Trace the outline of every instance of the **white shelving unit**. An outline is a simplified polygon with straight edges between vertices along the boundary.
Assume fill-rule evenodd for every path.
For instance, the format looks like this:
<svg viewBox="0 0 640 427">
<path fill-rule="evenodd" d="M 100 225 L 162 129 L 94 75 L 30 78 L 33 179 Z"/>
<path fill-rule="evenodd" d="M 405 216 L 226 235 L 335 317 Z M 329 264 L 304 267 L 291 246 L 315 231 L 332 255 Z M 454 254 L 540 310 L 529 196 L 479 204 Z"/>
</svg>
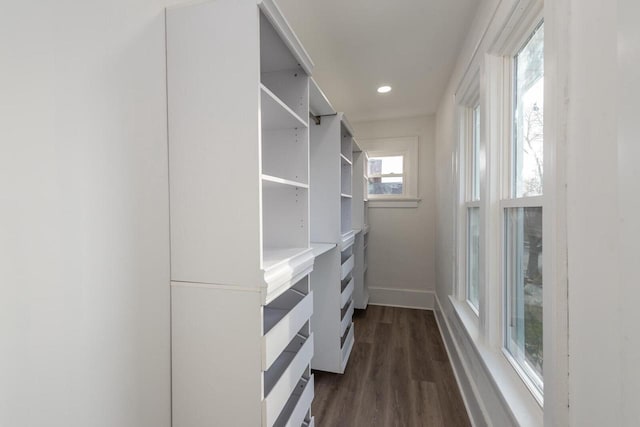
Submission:
<svg viewBox="0 0 640 427">
<path fill-rule="evenodd" d="M 173 425 L 184 427 L 209 425 L 286 426 L 314 425 L 310 412 L 314 380 L 310 367 L 314 349 L 314 335 L 309 326 L 314 304 L 309 278 L 315 260 L 310 244 L 309 130 L 308 125 L 309 80 L 313 64 L 273 0 L 213 0 L 173 7 L 166 10 L 171 234 L 172 336 L 172 369 Z"/>
<path fill-rule="evenodd" d="M 331 248 L 323 252 L 318 251 L 311 280 L 314 297 L 314 314 L 312 318 L 312 330 L 314 335 L 315 351 L 311 366 L 316 370 L 344 373 L 354 341 L 354 332 L 352 317 L 354 308 L 352 271 L 354 267 L 353 245 L 355 240 L 355 234 L 352 228 L 353 177 L 353 132 L 343 113 L 336 113 L 313 80 L 310 89 L 311 96 L 310 103 L 312 114 L 320 119 L 318 124 L 312 122 L 310 126 L 311 188 L 311 244 L 319 248 L 329 244 Z"/>
<path fill-rule="evenodd" d="M 355 141 L 353 147 L 353 187 L 352 210 L 352 225 L 356 234 L 354 243 L 355 263 L 353 274 L 354 282 L 354 288 L 353 297 L 356 309 L 366 309 L 369 301 L 369 294 L 365 279 L 367 264 L 367 257 L 368 235 L 369 230 L 368 223 L 368 202 L 367 193 L 368 179 L 366 175 L 368 163 L 368 158 L 366 152 L 362 151 Z"/>
</svg>

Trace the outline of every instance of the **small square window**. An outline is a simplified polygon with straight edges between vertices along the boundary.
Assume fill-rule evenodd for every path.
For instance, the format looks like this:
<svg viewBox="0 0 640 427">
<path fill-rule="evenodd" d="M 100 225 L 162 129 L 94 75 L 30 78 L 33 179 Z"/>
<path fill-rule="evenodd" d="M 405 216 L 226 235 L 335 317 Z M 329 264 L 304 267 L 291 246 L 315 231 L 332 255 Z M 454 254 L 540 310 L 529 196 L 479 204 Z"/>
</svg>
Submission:
<svg viewBox="0 0 640 427">
<path fill-rule="evenodd" d="M 404 194 L 404 156 L 381 156 L 377 157 L 370 157 L 368 165 L 368 193 L 376 195 L 400 195 Z"/>
</svg>

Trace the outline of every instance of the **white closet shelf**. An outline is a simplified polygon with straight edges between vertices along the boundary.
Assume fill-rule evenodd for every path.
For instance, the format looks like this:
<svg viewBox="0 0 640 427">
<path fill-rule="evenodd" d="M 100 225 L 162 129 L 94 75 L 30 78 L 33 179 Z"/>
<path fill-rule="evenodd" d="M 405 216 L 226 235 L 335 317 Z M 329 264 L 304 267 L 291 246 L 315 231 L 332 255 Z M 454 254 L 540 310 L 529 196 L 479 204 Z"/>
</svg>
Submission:
<svg viewBox="0 0 640 427">
<path fill-rule="evenodd" d="M 265 186 L 274 186 L 285 185 L 295 187 L 308 189 L 309 185 L 307 184 L 274 176 L 265 174 L 262 174 L 262 181 Z"/>
<path fill-rule="evenodd" d="M 328 243 L 316 243 L 312 242 L 311 245 L 313 252 L 313 254 L 316 258 L 338 246 L 336 244 Z"/>
<path fill-rule="evenodd" d="M 353 230 L 351 230 L 341 235 L 341 237 L 340 250 L 343 251 L 348 248 L 354 244 L 355 236 L 355 234 Z"/>
<path fill-rule="evenodd" d="M 302 119 L 261 82 L 260 86 L 261 92 L 261 107 L 262 129 L 267 130 L 303 128 L 309 127 L 307 122 Z"/>
<path fill-rule="evenodd" d="M 311 248 L 265 248 L 263 251 L 263 264 L 264 278 L 266 285 L 266 289 L 263 289 L 263 302 L 268 303 L 274 299 L 313 270 L 314 256 Z"/>
<path fill-rule="evenodd" d="M 352 165 L 352 161 L 345 156 L 345 155 L 341 153 L 340 156 L 343 162 L 345 162 L 350 165 Z"/>
<path fill-rule="evenodd" d="M 341 193 L 341 197 L 343 198 L 347 198 L 351 199 L 352 197 L 352 195 L 343 193 Z"/>
</svg>

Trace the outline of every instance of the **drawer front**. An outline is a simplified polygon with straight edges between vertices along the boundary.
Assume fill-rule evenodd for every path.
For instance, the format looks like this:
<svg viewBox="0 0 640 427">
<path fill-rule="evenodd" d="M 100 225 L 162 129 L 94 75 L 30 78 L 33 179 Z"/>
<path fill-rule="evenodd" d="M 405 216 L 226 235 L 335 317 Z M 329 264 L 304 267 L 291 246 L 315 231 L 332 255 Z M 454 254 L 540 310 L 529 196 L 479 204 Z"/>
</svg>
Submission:
<svg viewBox="0 0 640 427">
<path fill-rule="evenodd" d="M 341 294 L 341 308 L 345 308 L 344 307 L 348 302 L 352 295 L 354 290 L 354 279 L 352 278 L 344 289 Z"/>
<path fill-rule="evenodd" d="M 342 353 L 342 367 L 343 371 L 346 366 L 351 350 L 354 344 L 354 328 L 352 323 L 350 328 L 349 333 L 341 349 Z"/>
<path fill-rule="evenodd" d="M 343 336 L 347 329 L 352 323 L 352 319 L 354 311 L 354 302 L 355 301 L 351 300 L 350 305 L 347 311 L 341 321 L 340 337 L 341 336 Z"/>
<path fill-rule="evenodd" d="M 267 334 L 262 337 L 262 370 L 266 371 L 282 352 L 297 333 L 310 318 L 313 312 L 313 292 L 310 292 L 277 323 Z"/>
<path fill-rule="evenodd" d="M 266 397 L 262 402 L 263 418 L 265 425 L 270 426 L 274 424 L 288 400 L 294 391 L 303 374 L 309 365 L 313 356 L 314 345 L 312 334 L 305 342 L 289 365 Z"/>
<path fill-rule="evenodd" d="M 352 255 L 342 264 L 341 269 L 341 280 L 344 280 L 347 276 L 353 269 L 354 265 L 354 256 Z"/>
<path fill-rule="evenodd" d="M 297 403 L 289 419 L 284 425 L 286 427 L 300 427 L 302 424 L 311 406 L 314 396 L 314 377 L 312 374 L 309 380 Z"/>
</svg>

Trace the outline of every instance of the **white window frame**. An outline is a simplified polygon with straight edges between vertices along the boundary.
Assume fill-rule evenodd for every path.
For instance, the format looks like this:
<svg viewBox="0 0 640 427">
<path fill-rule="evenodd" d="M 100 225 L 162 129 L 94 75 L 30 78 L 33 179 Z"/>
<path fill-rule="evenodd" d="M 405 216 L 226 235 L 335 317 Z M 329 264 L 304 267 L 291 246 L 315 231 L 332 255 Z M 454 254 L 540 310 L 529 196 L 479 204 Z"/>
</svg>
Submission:
<svg viewBox="0 0 640 427">
<path fill-rule="evenodd" d="M 505 213 L 507 209 L 514 208 L 537 207 L 542 208 L 544 222 L 545 190 L 541 196 L 517 197 L 513 188 L 514 167 L 513 162 L 513 113 L 515 106 L 514 86 L 515 80 L 514 72 L 515 57 L 526 44 L 543 21 L 542 9 L 538 13 L 530 15 L 527 25 L 521 25 L 516 37 L 509 37 L 510 43 L 505 47 L 502 53 L 504 66 L 502 74 L 504 97 L 502 101 L 504 136 L 501 143 L 500 187 L 499 216 L 500 220 L 500 238 L 498 243 L 500 258 L 500 287 L 502 303 L 501 308 L 501 351 L 506 359 L 518 375 L 541 407 L 544 405 L 543 379 L 539 379 L 532 367 L 527 366 L 527 362 L 520 364 L 507 348 L 507 306 L 509 302 L 507 298 L 508 286 L 506 274 L 506 237 L 505 229 L 506 217 Z M 543 240 L 545 235 L 543 231 Z"/>
<path fill-rule="evenodd" d="M 381 195 L 377 194 L 368 194 L 369 202 L 369 208 L 390 207 L 406 207 L 415 208 L 420 200 L 418 196 L 418 150 L 419 140 L 418 136 L 404 136 L 400 137 L 367 139 L 359 139 L 358 141 L 362 148 L 366 151 L 369 158 L 380 157 L 399 156 L 403 156 L 403 194 L 394 195 L 390 194 Z M 366 166 L 368 171 L 368 163 Z M 366 191 L 368 192 L 368 185 Z"/>
<path fill-rule="evenodd" d="M 457 200 L 456 228 L 457 244 L 456 281 L 457 297 L 469 311 L 477 321 L 482 310 L 480 301 L 482 292 L 483 282 L 482 278 L 484 270 L 482 263 L 482 254 L 479 261 L 478 306 L 474 306 L 469 297 L 469 256 L 469 218 L 468 213 L 470 208 L 478 208 L 480 212 L 480 224 L 482 224 L 483 208 L 481 203 L 482 197 L 482 190 L 481 185 L 478 193 L 474 198 L 473 189 L 473 168 L 472 161 L 473 155 L 474 119 L 473 115 L 476 108 L 480 109 L 480 118 L 479 131 L 481 136 L 483 131 L 482 119 L 483 115 L 480 103 L 480 72 L 477 68 L 463 83 L 456 96 L 458 115 L 458 144 L 456 148 L 456 157 L 457 171 L 456 175 L 458 195 Z M 481 170 L 483 138 L 479 135 L 480 153 L 476 166 Z M 481 225 L 480 234 L 484 233 Z M 482 245 L 480 245 L 480 253 L 482 253 Z M 478 179 L 482 180 L 480 172 Z"/>
</svg>

